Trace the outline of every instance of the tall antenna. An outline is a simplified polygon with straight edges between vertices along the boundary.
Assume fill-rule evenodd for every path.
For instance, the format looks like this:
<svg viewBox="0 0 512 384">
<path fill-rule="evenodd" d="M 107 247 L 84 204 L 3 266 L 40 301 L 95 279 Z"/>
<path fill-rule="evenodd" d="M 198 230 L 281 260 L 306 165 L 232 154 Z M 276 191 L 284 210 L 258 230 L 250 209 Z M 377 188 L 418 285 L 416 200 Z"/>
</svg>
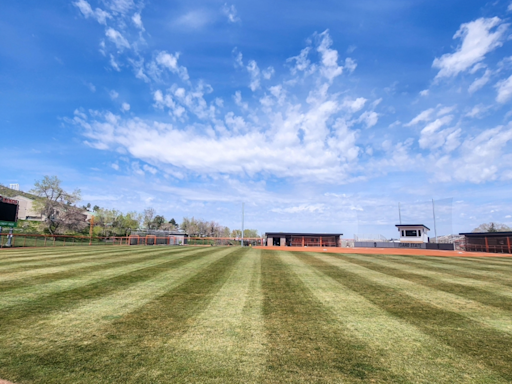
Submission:
<svg viewBox="0 0 512 384">
<path fill-rule="evenodd" d="M 242 203 L 242 228 L 241 245 L 243 248 L 244 244 L 244 203 Z"/>
<path fill-rule="evenodd" d="M 398 206 L 399 220 L 399 224 L 402 224 L 401 213 L 400 203 L 399 201 Z"/>
<path fill-rule="evenodd" d="M 435 210 L 435 206 L 434 199 L 432 199 L 433 216 L 434 224 L 434 229 L 436 242 L 437 244 L 437 236 L 436 221 Z"/>
</svg>

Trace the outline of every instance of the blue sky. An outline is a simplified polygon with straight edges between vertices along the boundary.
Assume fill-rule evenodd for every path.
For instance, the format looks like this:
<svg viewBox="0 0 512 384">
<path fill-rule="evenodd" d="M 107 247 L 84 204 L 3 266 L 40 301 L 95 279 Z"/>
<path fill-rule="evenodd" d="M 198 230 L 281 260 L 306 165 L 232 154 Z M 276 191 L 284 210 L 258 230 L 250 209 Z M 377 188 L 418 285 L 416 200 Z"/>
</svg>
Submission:
<svg viewBox="0 0 512 384">
<path fill-rule="evenodd" d="M 312 1 L 160 1 L 110 0 L 30 1 L 0 3 L 0 149 L 4 163 L 0 176 L 0 184 L 18 183 L 25 191 L 44 175 L 57 175 L 68 189 L 81 188 L 84 202 L 129 211 L 151 206 L 169 219 L 190 216 L 217 221 L 232 228 L 240 227 L 240 203 L 246 202 L 246 227 L 267 231 L 341 231 L 351 238 L 354 233 L 378 233 L 393 237 L 400 201 L 405 219 L 432 225 L 430 199 L 439 201 L 439 233 L 469 231 L 482 222 L 494 221 L 512 225 L 512 112 L 512 6 L 509 1 Z"/>
</svg>

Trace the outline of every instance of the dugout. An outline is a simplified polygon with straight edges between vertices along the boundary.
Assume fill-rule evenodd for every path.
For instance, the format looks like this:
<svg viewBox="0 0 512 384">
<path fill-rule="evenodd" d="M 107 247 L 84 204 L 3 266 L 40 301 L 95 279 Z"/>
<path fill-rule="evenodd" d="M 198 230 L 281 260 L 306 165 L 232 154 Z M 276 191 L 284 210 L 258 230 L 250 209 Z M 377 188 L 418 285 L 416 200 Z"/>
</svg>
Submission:
<svg viewBox="0 0 512 384">
<path fill-rule="evenodd" d="M 460 233 L 459 235 L 464 236 L 464 248 L 466 251 L 479 252 L 504 253 L 512 253 L 512 232 L 484 232 Z"/>
<path fill-rule="evenodd" d="M 341 247 L 341 239 L 342 233 L 301 233 L 279 232 L 265 232 L 266 244 L 268 246 L 295 247 Z"/>
</svg>

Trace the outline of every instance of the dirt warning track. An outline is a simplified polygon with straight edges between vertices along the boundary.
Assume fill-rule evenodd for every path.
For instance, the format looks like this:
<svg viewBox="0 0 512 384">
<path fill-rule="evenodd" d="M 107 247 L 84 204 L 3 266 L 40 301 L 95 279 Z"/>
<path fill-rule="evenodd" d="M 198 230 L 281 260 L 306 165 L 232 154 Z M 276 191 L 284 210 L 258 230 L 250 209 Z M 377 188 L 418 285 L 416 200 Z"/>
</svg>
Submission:
<svg viewBox="0 0 512 384">
<path fill-rule="evenodd" d="M 352 248 L 330 247 L 285 247 L 273 246 L 269 247 L 261 246 L 257 246 L 256 249 L 262 249 L 288 251 L 309 252 L 341 253 L 354 254 L 380 254 L 399 255 L 447 257 L 491 257 L 512 258 L 512 254 L 503 254 L 479 252 L 451 251 L 432 250 L 422 249 L 410 249 L 388 248 Z"/>
</svg>

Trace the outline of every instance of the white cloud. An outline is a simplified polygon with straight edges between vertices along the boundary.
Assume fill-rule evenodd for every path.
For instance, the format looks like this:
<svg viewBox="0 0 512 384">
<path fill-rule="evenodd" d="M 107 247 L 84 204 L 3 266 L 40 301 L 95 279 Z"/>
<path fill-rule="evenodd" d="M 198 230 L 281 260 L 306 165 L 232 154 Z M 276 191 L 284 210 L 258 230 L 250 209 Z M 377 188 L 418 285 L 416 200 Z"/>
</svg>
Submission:
<svg viewBox="0 0 512 384">
<path fill-rule="evenodd" d="M 274 75 L 275 71 L 273 67 L 271 66 L 270 65 L 267 69 L 262 71 L 262 75 L 264 79 L 269 80 Z"/>
<path fill-rule="evenodd" d="M 427 89 L 423 90 L 419 92 L 421 94 L 419 95 L 425 97 L 429 95 L 429 91 L 430 90 Z"/>
<path fill-rule="evenodd" d="M 96 91 L 96 87 L 94 86 L 95 85 L 89 82 L 84 82 L 84 84 L 88 87 L 90 91 L 94 93 Z"/>
<path fill-rule="evenodd" d="M 301 71 L 304 72 L 308 72 L 308 68 L 310 68 L 311 62 L 308 58 L 309 53 L 311 49 L 310 47 L 305 47 L 307 48 L 302 49 L 299 55 L 287 59 L 287 62 L 291 62 L 295 61 L 295 66 L 291 67 L 291 72 L 294 76 L 297 72 Z M 315 67 L 313 67 L 313 72 Z"/>
<path fill-rule="evenodd" d="M 250 60 L 246 68 L 250 75 L 251 79 L 249 86 L 249 87 L 253 92 L 260 88 L 260 71 L 256 61 L 252 60 Z"/>
<path fill-rule="evenodd" d="M 85 0 L 79 0 L 73 3 L 77 7 L 78 7 L 82 14 L 87 18 L 91 17 L 97 20 L 101 24 L 106 25 L 106 20 L 113 17 L 107 12 L 99 8 L 97 8 L 93 11 L 89 3 Z"/>
<path fill-rule="evenodd" d="M 112 54 L 110 54 L 110 60 L 109 62 L 112 67 L 117 71 L 120 71 L 120 67 L 119 65 Z"/>
<path fill-rule="evenodd" d="M 508 27 L 508 24 L 503 24 L 501 19 L 495 17 L 493 18 L 481 18 L 468 23 L 462 24 L 460 28 L 456 33 L 453 38 L 461 38 L 462 42 L 455 53 L 446 54 L 434 60 L 432 66 L 441 70 L 437 74 L 436 78 L 448 77 L 455 76 L 461 72 L 465 71 L 475 64 L 483 60 L 486 54 L 501 46 L 504 33 Z M 495 32 L 491 32 L 494 28 Z"/>
<path fill-rule="evenodd" d="M 151 173 L 154 175 L 158 172 L 157 169 L 146 164 L 142 167 L 144 171 Z"/>
<path fill-rule="evenodd" d="M 510 161 L 506 162 L 506 158 L 510 159 L 510 154 L 503 152 L 512 139 L 512 125 L 505 127 L 500 127 L 489 129 L 483 131 L 475 137 L 469 137 L 464 140 L 459 149 L 459 156 L 454 158 L 449 156 L 444 156 L 438 159 L 434 165 L 436 169 L 436 176 L 442 181 L 446 181 L 455 180 L 461 182 L 481 183 L 499 179 L 512 169 Z"/>
<path fill-rule="evenodd" d="M 130 104 L 129 104 L 125 102 L 123 102 L 122 105 L 122 110 L 126 112 L 130 110 Z"/>
<path fill-rule="evenodd" d="M 421 113 L 414 118 L 408 123 L 403 126 L 409 127 L 417 124 L 421 122 L 430 121 L 431 117 L 434 112 L 434 108 L 430 108 L 421 112 Z"/>
<path fill-rule="evenodd" d="M 120 167 L 119 166 L 117 163 L 113 163 L 112 165 L 111 163 L 111 167 L 115 170 L 119 170 Z"/>
<path fill-rule="evenodd" d="M 240 20 L 240 18 L 238 17 L 236 9 L 234 5 L 229 5 L 226 3 L 225 3 L 222 10 L 223 10 L 223 12 L 227 17 L 229 22 L 234 23 L 239 22 Z"/>
<path fill-rule="evenodd" d="M 330 48 L 332 44 L 332 40 L 327 30 L 319 35 L 321 39 L 317 49 L 321 56 L 321 62 L 320 73 L 331 82 L 338 76 L 342 74 L 343 70 L 343 67 L 339 66 L 337 62 L 338 60 L 338 51 Z"/>
<path fill-rule="evenodd" d="M 357 68 L 357 64 L 356 61 L 351 58 L 346 58 L 344 68 L 348 70 L 349 73 L 353 73 L 356 68 Z"/>
<path fill-rule="evenodd" d="M 240 91 L 236 91 L 234 96 L 235 104 L 244 110 L 247 110 L 248 108 L 248 103 L 243 102 L 242 100 L 242 96 Z"/>
<path fill-rule="evenodd" d="M 496 84 L 496 86 L 498 94 L 497 93 L 496 101 L 500 103 L 504 103 L 508 101 L 512 96 L 512 76 L 509 77 L 509 78 L 502 80 Z"/>
<path fill-rule="evenodd" d="M 121 14 L 125 14 L 135 7 L 134 1 L 132 0 L 111 0 L 107 2 L 107 3 L 111 11 L 116 12 Z"/>
<path fill-rule="evenodd" d="M 447 114 L 450 113 L 455 110 L 456 106 L 452 106 L 448 107 L 448 106 L 446 107 L 442 107 L 437 113 L 437 117 L 442 116 Z"/>
<path fill-rule="evenodd" d="M 367 100 L 368 99 L 366 99 L 362 97 L 358 97 L 360 98 L 352 99 L 347 98 L 343 101 L 342 106 L 342 108 L 347 109 L 348 109 L 353 113 L 357 112 L 363 108 Z"/>
<path fill-rule="evenodd" d="M 178 65 L 178 61 L 180 53 L 170 54 L 165 51 L 160 51 L 155 59 L 155 63 L 162 67 L 167 69 L 171 72 L 179 75 L 182 80 L 188 80 L 189 78 L 188 72 L 186 68 Z M 159 76 L 154 70 L 153 73 L 154 75 Z"/>
<path fill-rule="evenodd" d="M 485 106 L 482 104 L 480 104 L 475 106 L 464 116 L 472 118 L 477 118 L 482 117 L 483 114 L 488 111 L 491 107 L 492 106 Z"/>
<path fill-rule="evenodd" d="M 117 99 L 119 95 L 118 92 L 114 91 L 116 90 L 112 90 L 109 92 L 109 96 L 110 96 L 112 100 Z"/>
<path fill-rule="evenodd" d="M 195 29 L 200 29 L 211 23 L 212 17 L 209 12 L 201 9 L 196 9 L 185 14 L 178 18 L 175 22 L 176 26 Z"/>
<path fill-rule="evenodd" d="M 145 30 L 143 25 L 140 13 L 135 13 L 132 17 L 132 21 L 136 27 L 143 31 Z"/>
<path fill-rule="evenodd" d="M 288 208 L 276 208 L 272 209 L 272 212 L 281 213 L 285 213 L 289 214 L 305 212 L 313 213 L 314 212 L 321 213 L 323 212 L 325 207 L 324 204 L 302 204 L 302 205 L 290 207 Z"/>
<path fill-rule="evenodd" d="M 449 145 L 447 149 L 450 151 L 454 149 L 458 146 L 458 138 L 460 134 L 460 130 L 454 129 L 447 129 L 441 130 L 440 128 L 448 124 L 453 120 L 453 116 L 449 115 L 437 119 L 429 124 L 422 130 L 420 135 L 419 144 L 422 149 L 437 149 L 448 143 Z"/>
<path fill-rule="evenodd" d="M 125 48 L 130 48 L 130 44 L 122 34 L 118 31 L 112 28 L 108 28 L 105 33 L 109 40 L 113 42 L 119 50 L 123 50 Z"/>
<path fill-rule="evenodd" d="M 484 86 L 489 82 L 492 73 L 491 71 L 487 69 L 482 77 L 481 77 L 477 79 L 472 83 L 468 89 L 468 92 L 471 94 L 482 88 Z"/>
<path fill-rule="evenodd" d="M 357 121 L 359 122 L 363 122 L 366 126 L 366 128 L 369 128 L 376 125 L 378 121 L 378 116 L 379 116 L 376 112 L 372 111 L 366 111 L 361 114 L 361 115 Z"/>
</svg>

